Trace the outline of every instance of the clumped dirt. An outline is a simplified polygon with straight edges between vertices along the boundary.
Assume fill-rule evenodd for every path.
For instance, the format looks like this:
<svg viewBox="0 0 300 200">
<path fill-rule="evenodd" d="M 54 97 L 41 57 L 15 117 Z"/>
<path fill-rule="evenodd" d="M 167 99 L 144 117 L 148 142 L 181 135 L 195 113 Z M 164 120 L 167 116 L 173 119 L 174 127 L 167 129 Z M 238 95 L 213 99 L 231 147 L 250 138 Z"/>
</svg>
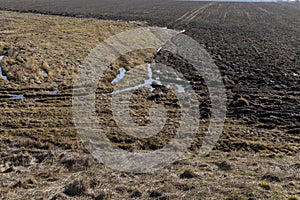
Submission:
<svg viewBox="0 0 300 200">
<path fill-rule="evenodd" d="M 132 115 L 134 120 L 141 125 L 149 123 L 148 109 L 153 101 L 163 104 L 168 110 L 170 119 L 160 134 L 149 139 L 139 139 L 127 135 L 118 128 L 109 109 L 113 87 L 112 80 L 117 76 L 120 65 L 130 71 L 135 65 L 148 62 L 162 62 L 183 73 L 188 80 L 192 80 L 192 86 L 199 96 L 200 104 L 201 124 L 197 136 L 185 158 L 153 174 L 131 174 L 112 170 L 99 163 L 86 151 L 77 134 L 72 117 L 72 86 L 80 65 L 91 49 L 106 38 L 119 32 L 148 24 L 144 22 L 106 21 L 94 19 L 63 17 L 0 11 L 0 55 L 5 55 L 1 62 L 3 74 L 8 77 L 8 81 L 0 79 L 0 146 L 1 150 L 0 159 L 0 197 L 4 199 L 22 199 L 26 198 L 45 199 L 197 199 L 298 199 L 300 190 L 299 161 L 299 88 L 299 37 L 300 23 L 296 23 L 299 15 L 295 12 L 287 12 L 299 10 L 299 6 L 291 4 L 237 4 L 199 3 L 197 8 L 186 8 L 186 15 L 170 26 L 179 30 L 187 29 L 186 34 L 196 39 L 212 56 L 223 75 L 228 97 L 228 112 L 222 136 L 209 156 L 201 159 L 197 155 L 210 118 L 210 105 L 205 84 L 190 66 L 177 56 L 164 51 L 149 50 L 125 55 L 112 64 L 107 72 L 106 77 L 98 86 L 96 108 L 100 125 L 110 140 L 117 146 L 128 151 L 152 151 L 160 148 L 168 142 L 178 127 L 180 114 L 174 94 L 163 87 L 155 86 L 153 93 L 145 88 L 137 89 L 132 98 Z M 167 22 L 159 21 L 155 17 L 148 22 L 164 26 Z M 11 95 L 24 95 L 23 100 L 11 99 Z M 127 19 L 140 19 L 131 15 Z"/>
</svg>

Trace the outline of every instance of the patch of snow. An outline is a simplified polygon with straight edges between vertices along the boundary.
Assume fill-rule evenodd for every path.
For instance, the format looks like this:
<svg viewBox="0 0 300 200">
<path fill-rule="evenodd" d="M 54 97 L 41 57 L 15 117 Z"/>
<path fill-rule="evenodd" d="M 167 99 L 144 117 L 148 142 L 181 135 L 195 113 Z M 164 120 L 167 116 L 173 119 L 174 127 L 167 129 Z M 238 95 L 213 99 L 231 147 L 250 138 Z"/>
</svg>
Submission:
<svg viewBox="0 0 300 200">
<path fill-rule="evenodd" d="M 135 86 L 126 88 L 124 89 L 114 91 L 110 94 L 118 94 L 119 93 L 131 91 L 142 87 L 145 85 L 143 84 L 142 84 Z"/>
<path fill-rule="evenodd" d="M 10 99 L 15 100 L 21 100 L 25 99 L 24 95 L 20 94 L 9 94 Z"/>
<path fill-rule="evenodd" d="M 19 148 L 17 147 L 18 143 L 16 139 L 15 139 L 11 145 L 11 148 L 15 149 Z"/>
<path fill-rule="evenodd" d="M 53 95 L 57 95 L 59 92 L 59 90 L 55 90 L 50 93 Z"/>
<path fill-rule="evenodd" d="M 300 75 L 296 73 L 293 73 L 293 76 L 298 77 L 300 77 Z"/>
<path fill-rule="evenodd" d="M 117 76 L 111 83 L 116 83 L 123 79 L 124 78 L 126 73 L 126 69 L 122 67 L 122 68 L 119 69 L 119 74 Z"/>
<path fill-rule="evenodd" d="M 40 100 L 40 99 L 36 97 L 37 98 L 29 98 L 29 100 Z"/>
<path fill-rule="evenodd" d="M 185 91 L 184 87 L 180 85 L 176 84 L 178 85 L 176 85 L 179 93 L 184 93 Z"/>
<path fill-rule="evenodd" d="M 117 90 L 111 93 L 111 94 L 115 94 L 127 91 L 129 91 L 143 87 L 145 87 L 149 89 L 150 91 L 154 91 L 156 89 L 152 87 L 152 83 L 155 81 L 156 83 L 161 85 L 161 82 L 157 80 L 155 80 L 152 78 L 153 74 L 152 73 L 151 65 L 152 64 L 148 63 L 148 68 L 147 66 L 148 72 L 148 79 L 143 82 L 145 83 L 137 85 L 132 87 L 124 88 L 126 89 Z M 125 77 L 125 74 L 124 75 Z"/>
<path fill-rule="evenodd" d="M 0 77 L 6 81 L 8 81 L 8 80 L 7 76 L 3 75 L 2 71 L 2 67 L 0 63 Z"/>
<path fill-rule="evenodd" d="M 112 92 L 111 94 L 117 94 L 119 93 L 131 91 L 139 88 L 144 87 L 148 88 L 150 91 L 154 91 L 155 89 L 156 88 L 152 87 L 153 82 L 154 82 L 158 85 L 163 85 L 159 77 L 155 77 L 155 79 L 153 79 L 153 74 L 152 70 L 151 65 L 149 62 L 147 67 L 148 73 L 148 79 L 143 82 L 145 83 L 137 85 L 132 87 L 130 87 L 123 89 L 117 90 Z M 181 93 L 185 92 L 185 88 L 181 85 L 179 84 L 175 84 L 176 87 L 178 92 Z M 176 73 L 174 74 L 177 76 L 176 80 L 182 80 L 181 77 L 180 79 Z M 155 71 L 160 73 L 162 71 L 158 70 L 155 70 Z M 168 83 L 167 88 L 170 88 L 170 86 Z M 126 75 L 124 73 L 124 75 L 122 78 Z"/>
<path fill-rule="evenodd" d="M 44 77 L 48 77 L 48 72 L 46 70 L 42 70 L 42 71 L 44 75 Z"/>
<path fill-rule="evenodd" d="M 7 76 L 4 76 L 2 70 L 2 66 L 0 62 L 0 64 L 0 77 L 6 81 L 8 81 L 8 80 Z M 0 57 L 0 61 L 2 60 L 4 56 L 1 55 Z"/>
</svg>

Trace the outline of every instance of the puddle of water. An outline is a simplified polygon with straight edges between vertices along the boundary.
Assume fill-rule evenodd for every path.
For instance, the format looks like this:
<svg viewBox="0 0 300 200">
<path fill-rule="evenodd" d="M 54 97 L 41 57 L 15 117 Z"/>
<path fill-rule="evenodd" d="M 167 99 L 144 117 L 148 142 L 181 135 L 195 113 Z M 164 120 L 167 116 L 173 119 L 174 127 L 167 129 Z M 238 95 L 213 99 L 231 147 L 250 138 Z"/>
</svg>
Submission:
<svg viewBox="0 0 300 200">
<path fill-rule="evenodd" d="M 123 79 L 124 78 L 126 73 L 126 69 L 122 67 L 122 68 L 119 69 L 119 74 L 117 76 L 111 83 L 116 83 Z"/>
<path fill-rule="evenodd" d="M 5 57 L 2 55 L 0 55 L 0 61 Z"/>
<path fill-rule="evenodd" d="M 20 94 L 9 94 L 10 99 L 9 97 L 9 99 L 16 100 L 21 100 L 25 99 L 24 95 Z"/>
</svg>

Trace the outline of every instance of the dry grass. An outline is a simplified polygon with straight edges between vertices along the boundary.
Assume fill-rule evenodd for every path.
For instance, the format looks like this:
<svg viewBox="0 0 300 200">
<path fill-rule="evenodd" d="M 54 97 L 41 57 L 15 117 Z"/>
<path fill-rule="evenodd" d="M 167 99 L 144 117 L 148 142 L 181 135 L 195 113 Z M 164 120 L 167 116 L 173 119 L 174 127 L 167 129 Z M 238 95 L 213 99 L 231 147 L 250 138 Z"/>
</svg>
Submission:
<svg viewBox="0 0 300 200">
<path fill-rule="evenodd" d="M 91 49 L 104 39 L 121 31 L 137 27 L 136 23 L 119 22 L 28 14 L 23 14 L 0 11 L 0 54 L 6 56 L 3 61 L 3 70 L 10 82 L 0 81 L 0 115 L 0 171 L 1 175 L 0 198 L 7 199 L 122 199 L 208 199 L 212 197 L 220 199 L 297 199 L 300 191 L 299 160 L 294 158 L 299 149 L 297 136 L 284 136 L 279 130 L 265 130 L 257 128 L 257 124 L 248 124 L 239 119 L 227 119 L 222 136 L 214 151 L 207 158 L 199 158 L 196 154 L 207 126 L 207 119 L 199 129 L 197 141 L 193 144 L 187 157 L 153 174 L 136 174 L 124 173 L 109 169 L 98 163 L 84 148 L 76 133 L 71 112 L 71 87 L 79 65 Z M 158 137 L 149 141 L 132 138 L 123 135 L 117 128 L 105 106 L 109 103 L 109 99 L 102 99 L 98 103 L 99 119 L 100 124 L 106 127 L 104 131 L 116 145 L 124 149 L 133 151 L 158 149 L 169 141 L 169 137 Z M 126 55 L 116 61 L 107 75 L 107 79 L 98 86 L 104 91 L 112 91 L 111 79 L 116 76 L 118 67 L 122 66 L 129 70 L 135 65 L 150 61 L 154 50 L 147 50 Z M 133 97 L 137 115 L 143 115 L 142 108 L 147 108 L 148 104 L 142 100 L 146 91 L 142 89 Z M 6 95 L 14 93 L 22 94 L 39 99 L 11 100 Z M 176 129 L 176 121 L 163 131 L 169 134 Z M 176 103 L 170 103 L 168 108 L 176 117 Z M 238 103 L 245 106 L 250 105 L 247 99 L 240 97 Z M 60 93 L 52 95 L 51 91 L 59 88 Z M 277 141 L 278 136 L 286 141 Z M 173 97 L 171 93 L 168 97 Z"/>
<path fill-rule="evenodd" d="M 28 14 L 23 14 L 21 19 L 20 15 L 12 12 L 5 12 L 1 11 L 0 18 L 1 29 L 0 34 L 1 41 L 0 46 L 0 55 L 7 55 L 2 61 L 3 71 L 13 83 L 32 84 L 42 84 L 42 88 L 44 84 L 53 85 L 70 84 L 74 78 L 74 74 L 78 69 L 78 67 L 92 48 L 93 48 L 106 38 L 119 32 L 132 28 L 137 27 L 137 24 L 132 23 L 108 21 L 81 18 L 79 19 L 67 17 L 61 17 L 40 15 Z M 49 76 L 44 76 L 46 72 Z"/>
</svg>

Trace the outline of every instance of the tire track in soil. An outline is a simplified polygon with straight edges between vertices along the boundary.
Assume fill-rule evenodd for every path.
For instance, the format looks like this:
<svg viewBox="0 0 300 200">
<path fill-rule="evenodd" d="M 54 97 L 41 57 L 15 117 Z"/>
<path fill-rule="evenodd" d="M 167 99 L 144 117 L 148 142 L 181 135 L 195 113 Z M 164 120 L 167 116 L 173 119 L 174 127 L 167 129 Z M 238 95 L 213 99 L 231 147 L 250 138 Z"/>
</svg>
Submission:
<svg viewBox="0 0 300 200">
<path fill-rule="evenodd" d="M 280 3 L 280 6 L 276 5 L 272 5 L 268 6 L 268 9 L 266 7 L 265 7 L 261 9 L 257 9 L 258 11 L 262 11 L 262 13 L 266 14 L 270 17 L 271 17 L 274 24 L 281 24 L 281 26 L 284 26 L 289 29 L 289 31 L 295 32 L 299 32 L 298 31 L 300 27 L 300 22 L 299 7 L 295 7 L 291 4 L 288 4 Z M 270 12 L 267 10 L 269 9 L 272 9 L 273 11 L 274 12 Z M 281 15 L 277 16 L 279 15 L 276 13 L 281 13 Z M 287 34 L 281 37 L 286 37 Z M 293 11 L 290 10 L 293 9 Z M 293 20 L 290 19 L 292 18 Z"/>
<path fill-rule="evenodd" d="M 32 101 L 33 104 L 39 105 L 41 110 L 39 111 L 42 116 L 47 116 L 54 121 L 50 123 L 48 128 L 51 128 L 55 126 L 60 128 L 64 125 L 69 124 L 70 119 L 68 117 L 64 120 L 58 118 L 57 115 L 66 116 L 68 108 L 60 108 L 67 103 L 66 107 L 70 107 L 70 102 L 66 103 L 62 101 L 68 101 L 69 95 L 59 95 L 51 96 L 43 94 L 38 95 L 41 99 L 38 101 Z M 268 96 L 268 94 L 263 94 L 263 92 L 257 94 L 253 91 L 253 93 L 248 95 L 251 103 L 252 105 L 257 107 L 256 110 L 261 113 L 258 118 L 263 116 L 262 121 L 267 121 L 269 116 L 269 115 L 273 115 L 278 116 L 278 113 L 281 113 L 281 117 L 289 118 L 288 113 L 293 113 L 293 110 L 288 110 L 290 109 L 283 110 L 282 104 L 281 97 L 288 94 L 283 94 L 276 92 L 272 95 L 278 94 L 278 96 L 273 96 L 272 99 L 268 100 L 260 99 L 263 95 Z M 2 111 L 5 117 L 9 118 L 20 117 L 20 114 L 27 114 L 24 112 L 34 112 L 34 110 L 21 110 L 15 113 L 9 114 L 10 112 L 9 107 L 20 107 L 24 108 L 29 104 L 30 100 L 20 101 L 12 101 L 7 99 L 7 97 L 3 98 L 3 100 L 0 96 L 1 101 L 6 107 Z M 214 4 L 208 4 L 203 5 L 199 8 L 193 9 L 189 12 L 180 17 L 181 21 L 185 21 L 188 23 L 189 20 L 200 20 L 195 18 L 204 12 Z M 22 131 L 25 135 L 29 135 L 30 130 L 21 129 L 27 124 L 23 125 L 21 121 L 13 121 L 10 123 L 3 124 L 5 128 L 9 128 L 11 130 L 4 131 L 5 135 L 11 135 L 10 133 L 14 130 L 19 129 L 18 133 L 20 135 Z M 24 122 L 31 123 L 32 130 L 39 129 L 39 131 L 45 133 L 45 135 L 51 135 L 53 131 L 49 130 L 40 131 L 44 127 L 41 125 L 48 122 L 45 120 L 41 120 L 39 116 L 35 116 L 32 122 L 28 119 L 30 118 L 23 118 Z M 224 12 L 228 13 L 228 17 L 225 21 L 228 23 L 234 19 L 233 13 L 238 13 L 236 12 L 232 12 L 227 6 L 219 6 L 217 11 L 213 11 L 210 13 L 217 13 L 223 10 L 222 15 Z M 233 6 L 240 11 L 241 11 L 240 16 L 246 10 L 250 12 L 251 16 L 255 19 L 256 15 L 262 12 L 265 17 L 268 13 L 260 9 L 256 9 L 256 11 L 251 12 L 251 10 L 244 7 L 239 7 L 239 4 Z M 249 52 L 253 52 L 258 55 L 263 55 L 264 53 L 260 47 L 262 45 L 253 44 L 253 42 L 250 42 L 254 50 L 249 49 Z M 49 109 L 50 102 L 57 106 L 61 111 L 59 113 L 51 111 L 50 113 L 48 109 L 43 109 L 46 104 Z M 231 40 L 230 38 L 225 38 L 224 34 L 222 34 L 222 37 L 219 37 L 220 40 L 218 45 L 214 44 L 214 46 L 226 46 L 221 44 L 224 42 L 222 41 Z M 290 101 L 299 102 L 298 95 L 293 93 L 293 96 L 286 97 Z M 275 14 L 269 17 L 276 22 L 284 26 L 284 21 L 277 19 Z M 284 11 L 288 11 L 288 6 L 282 8 L 275 8 L 274 14 L 275 13 L 281 10 Z M 223 54 L 222 56 L 229 60 L 229 56 L 225 57 L 228 52 L 220 52 Z M 295 128 L 297 125 L 292 126 L 287 124 L 285 129 L 291 128 Z M 63 130 L 58 133 L 65 136 L 66 135 Z M 72 135 L 76 130 L 72 130 L 68 132 Z M 244 92 L 240 89 L 239 93 L 247 93 L 246 91 Z M 273 11 L 273 6 L 267 7 Z M 299 119 L 299 115 L 295 115 L 296 118 Z M 272 41 L 273 44 L 278 42 Z M 210 18 L 214 18 L 213 14 Z M 257 5 L 253 4 L 254 8 Z M 218 24 L 218 21 L 213 22 Z M 287 15 L 283 13 L 284 17 Z M 205 18 L 204 20 L 210 20 Z M 267 101 L 264 104 L 263 101 Z M 36 109 L 39 109 L 38 105 Z M 9 126 L 13 124 L 13 127 Z M 217 20 L 220 18 L 222 17 L 218 17 Z M 225 7 L 228 9 L 223 9 Z M 286 20 L 286 18 L 281 19 L 282 19 Z M 8 91 L 6 88 L 6 92 Z M 267 105 L 272 104 L 274 105 Z"/>
<path fill-rule="evenodd" d="M 204 12 L 209 8 L 215 4 L 214 2 L 212 2 L 205 4 L 206 5 L 200 7 L 200 8 L 195 9 L 186 13 L 175 21 L 176 24 L 176 22 L 179 23 L 188 23 L 190 22 L 198 16 L 202 14 Z"/>
<path fill-rule="evenodd" d="M 260 7 L 258 7 L 259 10 L 269 15 L 270 15 L 274 14 L 272 12 L 267 10 L 267 9 Z"/>
</svg>

